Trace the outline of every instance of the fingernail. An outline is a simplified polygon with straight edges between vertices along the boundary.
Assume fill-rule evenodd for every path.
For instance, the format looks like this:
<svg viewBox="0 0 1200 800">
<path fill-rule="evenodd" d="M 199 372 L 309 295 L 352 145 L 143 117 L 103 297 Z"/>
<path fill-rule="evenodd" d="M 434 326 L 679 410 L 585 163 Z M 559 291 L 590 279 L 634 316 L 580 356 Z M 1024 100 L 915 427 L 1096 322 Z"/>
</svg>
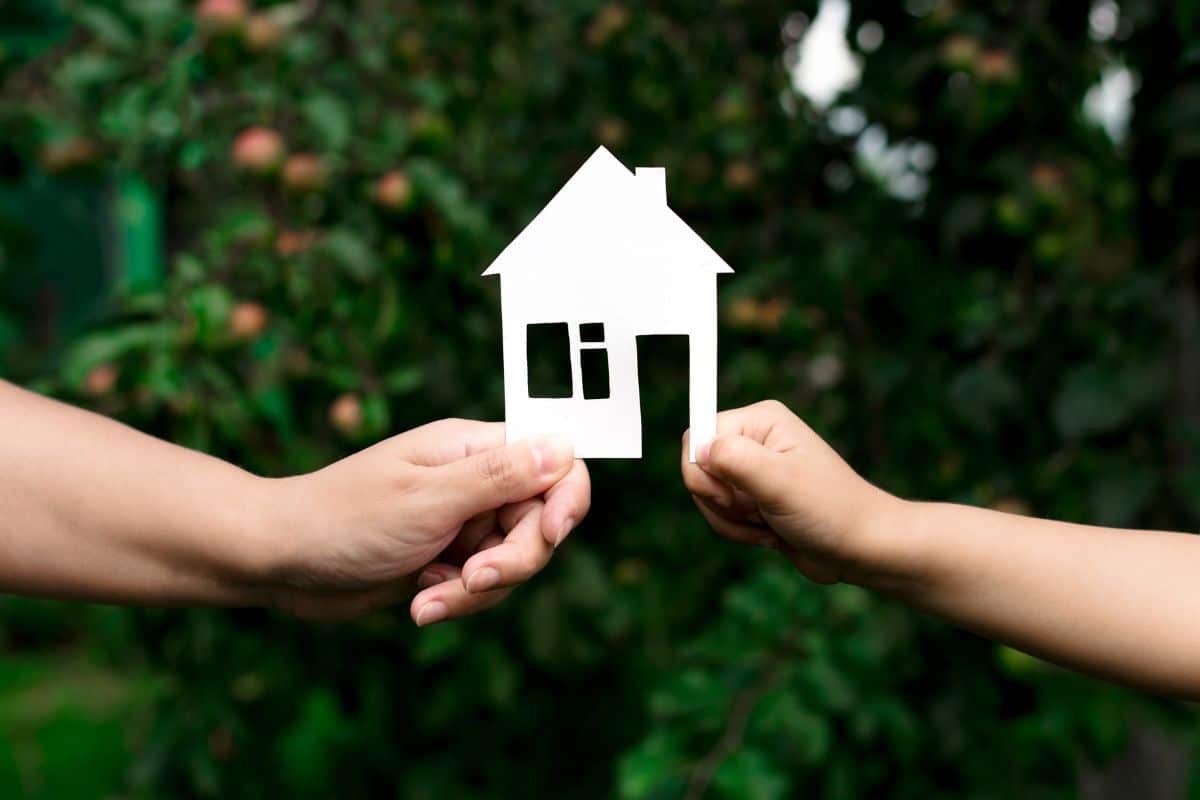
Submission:
<svg viewBox="0 0 1200 800">
<path fill-rule="evenodd" d="M 446 618 L 448 612 L 445 604 L 440 601 L 431 601 L 423 606 L 418 613 L 416 622 L 419 627 L 423 627 L 440 621 Z"/>
<path fill-rule="evenodd" d="M 533 453 L 538 470 L 542 474 L 549 474 L 559 471 L 573 459 L 573 447 L 567 440 L 556 436 L 539 438 L 533 444 Z"/>
<path fill-rule="evenodd" d="M 555 537 L 554 546 L 557 547 L 574 527 L 576 523 L 573 517 L 567 517 L 559 529 Z"/>
<path fill-rule="evenodd" d="M 704 465 L 708 463 L 711 446 L 711 442 L 705 442 L 697 447 L 696 452 L 696 462 L 699 464 Z"/>
<path fill-rule="evenodd" d="M 501 578 L 499 573 L 494 567 L 482 567 L 474 572 L 467 578 L 466 585 L 468 592 L 475 593 L 491 590 L 499 585 Z"/>
<path fill-rule="evenodd" d="M 425 570 L 419 576 L 417 580 L 417 585 L 419 589 L 425 589 L 446 581 L 444 576 L 439 570 Z"/>
</svg>

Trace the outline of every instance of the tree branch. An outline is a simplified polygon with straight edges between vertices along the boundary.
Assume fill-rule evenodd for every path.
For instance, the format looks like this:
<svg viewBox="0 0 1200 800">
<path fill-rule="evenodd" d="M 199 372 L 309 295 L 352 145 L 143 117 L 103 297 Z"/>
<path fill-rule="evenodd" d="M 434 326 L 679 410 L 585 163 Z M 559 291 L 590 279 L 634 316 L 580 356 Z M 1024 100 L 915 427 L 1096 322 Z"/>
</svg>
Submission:
<svg viewBox="0 0 1200 800">
<path fill-rule="evenodd" d="M 708 752 L 697 764 L 691 775 L 685 800 L 699 800 L 704 797 L 716 772 L 724 761 L 739 750 L 742 745 L 751 714 L 763 697 L 776 685 L 780 670 L 786 659 L 796 656 L 796 647 L 784 644 L 771 653 L 757 679 L 737 694 L 732 701 L 726 723 L 721 735 Z"/>
</svg>

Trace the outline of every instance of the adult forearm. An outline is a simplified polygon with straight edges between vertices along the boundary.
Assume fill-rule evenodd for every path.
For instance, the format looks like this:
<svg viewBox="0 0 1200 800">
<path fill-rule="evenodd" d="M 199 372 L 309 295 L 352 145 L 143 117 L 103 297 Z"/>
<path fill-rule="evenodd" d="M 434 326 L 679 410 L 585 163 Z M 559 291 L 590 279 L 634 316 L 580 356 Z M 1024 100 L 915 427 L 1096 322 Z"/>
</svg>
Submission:
<svg viewBox="0 0 1200 800">
<path fill-rule="evenodd" d="M 894 541 L 906 543 L 907 556 L 865 573 L 866 582 L 896 597 L 977 632 L 1069 667 L 1150 690 L 1200 698 L 1200 537 L 1178 533 L 1108 529 L 1036 519 L 958 505 L 925 503 L 897 503 L 889 517 Z"/>
<path fill-rule="evenodd" d="M 259 496 L 263 481 L 223 461 L 149 437 L 112 420 L 58 403 L 0 382 L 0 521 L 0 591 L 56 597 L 121 602 L 241 604 L 253 600 L 251 576 L 260 550 L 263 509 Z"/>
</svg>

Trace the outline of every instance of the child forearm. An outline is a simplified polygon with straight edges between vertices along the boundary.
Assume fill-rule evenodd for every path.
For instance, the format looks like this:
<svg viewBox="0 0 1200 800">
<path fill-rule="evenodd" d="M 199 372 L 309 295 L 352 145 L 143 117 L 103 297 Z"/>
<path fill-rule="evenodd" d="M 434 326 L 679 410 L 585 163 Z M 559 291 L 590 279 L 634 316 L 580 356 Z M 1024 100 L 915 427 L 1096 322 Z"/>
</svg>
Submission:
<svg viewBox="0 0 1200 800">
<path fill-rule="evenodd" d="M 681 462 L 684 479 L 701 512 L 717 532 L 738 542 L 769 546 L 785 554 L 802 573 L 818 582 L 848 581 L 878 590 L 987 636 L 1076 669 L 1159 692 L 1200 699 L 1200 537 L 1185 534 L 1099 528 L 1036 519 L 957 505 L 907 502 L 892 497 L 862 479 L 802 421 L 779 403 L 769 401 L 719 414 L 717 438 L 689 464 L 686 441 Z"/>
<path fill-rule="evenodd" d="M 1200 698 L 1200 537 L 1179 533 L 1110 529 L 1043 520 L 958 505 L 896 502 L 890 505 L 888 518 L 875 521 L 916 552 L 863 572 L 865 583 L 977 632 L 1069 667 L 1155 691 Z"/>
</svg>

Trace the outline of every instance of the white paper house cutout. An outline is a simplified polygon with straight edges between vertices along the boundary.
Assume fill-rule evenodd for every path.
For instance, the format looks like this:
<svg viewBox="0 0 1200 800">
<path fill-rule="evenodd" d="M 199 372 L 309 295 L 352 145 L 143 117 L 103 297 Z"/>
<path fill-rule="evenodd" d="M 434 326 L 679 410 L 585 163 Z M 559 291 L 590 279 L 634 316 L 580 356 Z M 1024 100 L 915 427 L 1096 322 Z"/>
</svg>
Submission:
<svg viewBox="0 0 1200 800">
<path fill-rule="evenodd" d="M 640 168 L 631 172 L 601 146 L 482 275 L 500 275 L 507 439 L 511 441 L 548 434 L 560 434 L 572 442 L 579 458 L 641 458 L 642 443 L 636 336 L 658 334 L 683 334 L 689 337 L 689 391 L 692 461 L 698 445 L 713 438 L 716 424 L 717 329 L 716 275 L 734 271 L 667 206 L 664 168 Z M 526 326 L 566 323 L 572 387 L 570 397 L 530 397 Z M 593 367 L 604 360 L 600 352 L 606 350 L 609 388 L 608 398 L 585 398 L 583 388 L 583 361 Z"/>
</svg>

